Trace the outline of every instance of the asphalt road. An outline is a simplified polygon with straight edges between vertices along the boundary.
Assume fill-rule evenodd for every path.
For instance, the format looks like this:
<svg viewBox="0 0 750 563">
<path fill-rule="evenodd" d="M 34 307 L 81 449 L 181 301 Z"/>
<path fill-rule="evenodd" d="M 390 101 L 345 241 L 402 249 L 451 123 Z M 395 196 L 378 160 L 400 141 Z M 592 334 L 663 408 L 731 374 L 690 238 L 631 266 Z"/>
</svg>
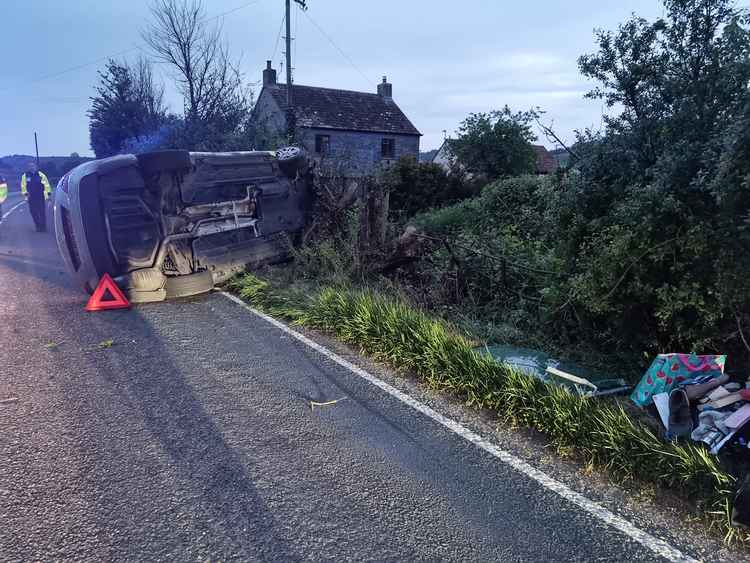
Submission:
<svg viewBox="0 0 750 563">
<path fill-rule="evenodd" d="M 2 213 L 0 213 L 0 219 L 1 221 L 3 216 L 10 213 L 13 208 L 25 200 L 19 192 L 10 192 L 5 202 L 1 203 L 2 209 Z"/>
<path fill-rule="evenodd" d="M 138 307 L 131 310 L 85 313 L 85 296 L 70 285 L 50 234 L 36 233 L 24 205 L 0 223 L 0 561 L 57 560 L 122 561 L 273 560 L 582 561 L 660 561 L 653 551 L 584 510 L 222 295 Z M 333 405 L 311 408 L 310 403 L 339 400 Z"/>
</svg>

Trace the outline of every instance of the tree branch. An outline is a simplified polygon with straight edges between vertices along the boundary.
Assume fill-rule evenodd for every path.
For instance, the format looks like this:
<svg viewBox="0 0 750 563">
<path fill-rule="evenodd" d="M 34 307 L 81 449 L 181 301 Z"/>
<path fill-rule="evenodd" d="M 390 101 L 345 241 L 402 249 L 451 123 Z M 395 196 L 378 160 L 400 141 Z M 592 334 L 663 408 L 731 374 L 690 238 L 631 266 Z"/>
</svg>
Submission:
<svg viewBox="0 0 750 563">
<path fill-rule="evenodd" d="M 550 138 L 556 142 L 572 156 L 576 160 L 581 160 L 581 157 L 573 150 L 566 145 L 559 137 L 550 126 L 547 126 L 542 123 L 538 117 L 534 117 L 537 124 L 542 130 L 549 140 Z"/>
<path fill-rule="evenodd" d="M 735 312 L 735 316 L 737 324 L 739 334 L 742 341 L 747 350 L 750 351 L 750 345 L 747 340 L 744 334 L 741 324 L 741 320 L 739 314 Z"/>
</svg>

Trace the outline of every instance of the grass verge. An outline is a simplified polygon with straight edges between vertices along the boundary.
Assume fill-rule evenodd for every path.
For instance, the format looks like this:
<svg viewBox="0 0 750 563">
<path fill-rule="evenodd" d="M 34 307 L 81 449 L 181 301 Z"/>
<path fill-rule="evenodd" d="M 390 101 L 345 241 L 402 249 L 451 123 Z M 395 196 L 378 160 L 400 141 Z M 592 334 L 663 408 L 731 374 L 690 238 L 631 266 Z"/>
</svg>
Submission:
<svg viewBox="0 0 750 563">
<path fill-rule="evenodd" d="M 606 469 L 617 479 L 633 479 L 677 491 L 696 505 L 698 511 L 709 525 L 722 533 L 727 543 L 750 541 L 750 534 L 730 525 L 731 500 L 737 480 L 723 468 L 718 459 L 694 444 L 665 443 L 650 428 L 629 416 L 617 400 L 583 398 L 529 376 L 473 351 L 471 342 L 447 324 L 400 300 L 370 290 L 324 287 L 312 294 L 276 287 L 252 274 L 246 274 L 232 280 L 230 288 L 258 309 L 295 324 L 324 331 L 349 344 L 355 345 L 372 358 L 417 375 L 432 388 L 457 394 L 471 406 L 496 412 L 501 420 L 542 431 L 559 451 L 575 451 L 587 463 Z"/>
</svg>

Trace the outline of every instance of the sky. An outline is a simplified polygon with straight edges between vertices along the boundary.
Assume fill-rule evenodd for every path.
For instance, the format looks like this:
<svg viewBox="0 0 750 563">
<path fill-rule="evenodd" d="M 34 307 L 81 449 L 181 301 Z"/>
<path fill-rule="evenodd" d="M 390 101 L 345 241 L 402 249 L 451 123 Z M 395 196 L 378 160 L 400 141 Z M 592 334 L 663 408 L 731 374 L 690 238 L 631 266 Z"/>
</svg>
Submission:
<svg viewBox="0 0 750 563">
<path fill-rule="evenodd" d="M 622 0 L 614 3 L 597 0 L 524 0 L 307 0 L 309 11 L 293 10 L 292 22 L 294 82 L 300 84 L 373 92 L 384 74 L 393 85 L 393 98 L 422 134 L 421 150 L 438 148 L 446 132 L 450 137 L 469 113 L 501 109 L 506 103 L 515 111 L 539 106 L 545 112 L 544 119 L 567 141 L 573 139 L 574 129 L 601 127 L 602 101 L 583 99 L 592 85 L 577 72 L 577 57 L 595 51 L 594 28 L 614 29 L 633 13 L 651 20 L 664 14 L 660 0 Z M 90 154 L 87 113 L 97 80 L 97 73 L 108 57 L 131 60 L 147 52 L 139 34 L 149 23 L 149 0 L 0 0 L 3 53 L 0 57 L 0 154 L 34 154 L 34 130 L 38 133 L 40 155 Z M 284 11 L 284 0 L 204 0 L 207 14 L 220 24 L 231 54 L 239 59 L 247 80 L 259 93 L 262 69 L 269 58 L 280 72 L 284 39 L 278 40 Z M 156 72 L 166 86 L 167 100 L 174 112 L 183 106 L 167 68 L 158 64 Z M 554 146 L 536 131 L 543 145 Z"/>
</svg>

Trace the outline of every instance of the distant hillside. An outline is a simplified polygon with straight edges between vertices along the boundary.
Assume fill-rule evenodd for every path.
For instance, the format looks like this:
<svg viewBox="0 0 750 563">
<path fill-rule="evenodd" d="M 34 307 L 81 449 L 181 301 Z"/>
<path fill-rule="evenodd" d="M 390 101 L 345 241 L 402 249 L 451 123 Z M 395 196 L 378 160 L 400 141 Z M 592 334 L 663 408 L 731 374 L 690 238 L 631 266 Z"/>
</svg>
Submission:
<svg viewBox="0 0 750 563">
<path fill-rule="evenodd" d="M 58 180 L 67 172 L 76 166 L 93 158 L 81 157 L 74 153 L 69 156 L 44 156 L 40 157 L 40 168 L 47 176 L 54 187 Z M 5 177 L 8 183 L 10 191 L 16 191 L 20 190 L 20 176 L 25 172 L 29 162 L 33 162 L 36 157 L 29 155 L 9 155 L 0 158 L 0 176 Z"/>
</svg>

